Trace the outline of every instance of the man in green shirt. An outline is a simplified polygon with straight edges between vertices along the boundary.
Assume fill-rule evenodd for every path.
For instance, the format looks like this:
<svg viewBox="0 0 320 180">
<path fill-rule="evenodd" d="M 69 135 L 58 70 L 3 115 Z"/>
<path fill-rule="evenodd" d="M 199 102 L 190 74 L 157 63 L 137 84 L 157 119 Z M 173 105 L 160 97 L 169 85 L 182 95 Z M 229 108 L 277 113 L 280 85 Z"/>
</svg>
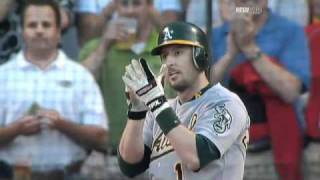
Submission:
<svg viewBox="0 0 320 180">
<path fill-rule="evenodd" d="M 151 50 L 157 43 L 157 33 L 155 28 L 148 15 L 149 10 L 152 6 L 149 0 L 139 0 L 139 3 L 129 5 L 119 4 L 116 7 L 115 11 L 119 16 L 110 21 L 107 26 L 101 39 L 95 39 L 88 42 L 82 49 L 80 53 L 80 59 L 83 65 L 89 69 L 95 76 L 100 86 L 104 97 L 106 109 L 109 116 L 111 139 L 111 146 L 113 150 L 116 150 L 120 137 L 125 125 L 127 117 L 126 115 L 127 109 L 126 98 L 123 92 L 124 86 L 123 82 L 121 78 L 125 71 L 126 65 L 130 64 L 131 59 L 137 59 L 141 57 L 147 59 L 149 64 L 155 73 L 159 72 L 161 64 L 159 57 L 151 56 Z M 129 33 L 135 32 L 134 36 Z M 128 10 L 130 5 L 132 10 Z M 129 15 L 134 18 L 128 18 Z M 131 32 L 127 31 L 131 29 Z M 132 40 L 132 35 L 134 40 Z"/>
</svg>

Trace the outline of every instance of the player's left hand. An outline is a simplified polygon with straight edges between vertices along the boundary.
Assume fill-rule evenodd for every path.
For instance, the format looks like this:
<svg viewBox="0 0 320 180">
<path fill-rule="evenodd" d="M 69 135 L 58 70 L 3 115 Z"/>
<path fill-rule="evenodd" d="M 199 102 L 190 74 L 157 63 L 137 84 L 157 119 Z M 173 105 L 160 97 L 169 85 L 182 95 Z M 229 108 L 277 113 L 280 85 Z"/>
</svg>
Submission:
<svg viewBox="0 0 320 180">
<path fill-rule="evenodd" d="M 156 109 L 160 107 L 166 100 L 163 88 L 160 82 L 158 82 L 153 73 L 150 69 L 147 63 L 144 59 L 140 58 L 139 61 L 134 59 L 132 61 L 127 67 L 126 65 L 126 70 L 125 74 L 122 78 L 124 82 L 128 87 L 134 91 L 138 98 L 146 104 L 152 112 Z"/>
<path fill-rule="evenodd" d="M 148 110 L 146 105 L 139 99 L 138 98 L 136 94 L 126 86 L 125 89 L 126 96 L 127 100 L 128 108 L 129 106 L 129 111 L 137 112 L 141 112 L 146 111 Z"/>
</svg>

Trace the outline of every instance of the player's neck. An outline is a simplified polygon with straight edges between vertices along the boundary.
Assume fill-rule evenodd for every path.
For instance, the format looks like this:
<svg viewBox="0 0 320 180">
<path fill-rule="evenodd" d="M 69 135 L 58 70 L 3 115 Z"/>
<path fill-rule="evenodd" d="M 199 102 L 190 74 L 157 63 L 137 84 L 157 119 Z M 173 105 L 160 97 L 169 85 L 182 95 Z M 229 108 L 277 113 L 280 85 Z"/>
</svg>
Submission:
<svg viewBox="0 0 320 180">
<path fill-rule="evenodd" d="M 178 92 L 178 95 L 180 103 L 184 103 L 190 101 L 194 96 L 197 93 L 202 89 L 206 87 L 209 83 L 209 82 L 205 76 L 199 76 L 199 77 L 196 81 L 195 80 L 193 85 L 181 92 Z"/>
</svg>

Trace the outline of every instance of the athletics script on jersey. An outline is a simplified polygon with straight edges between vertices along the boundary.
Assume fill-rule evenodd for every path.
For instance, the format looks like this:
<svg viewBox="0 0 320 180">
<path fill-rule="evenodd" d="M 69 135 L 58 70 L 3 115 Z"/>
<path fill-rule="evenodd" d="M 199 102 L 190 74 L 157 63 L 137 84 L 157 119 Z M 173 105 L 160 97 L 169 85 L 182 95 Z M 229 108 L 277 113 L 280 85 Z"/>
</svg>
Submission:
<svg viewBox="0 0 320 180">
<path fill-rule="evenodd" d="M 211 108 L 213 108 L 213 113 L 211 117 L 211 121 L 210 121 L 212 125 L 213 131 L 216 135 L 220 135 L 225 133 L 225 132 L 231 128 L 232 120 L 233 119 L 225 104 L 220 104 L 215 106 Z M 155 136 L 152 146 L 152 151 L 151 160 L 152 160 L 156 159 L 173 151 L 174 151 L 173 147 L 171 145 L 168 138 L 165 136 L 163 132 L 159 131 L 159 134 Z M 198 114 L 194 113 L 191 117 L 189 122 L 188 123 L 187 128 L 193 131 L 194 128 L 198 119 Z"/>
<path fill-rule="evenodd" d="M 168 138 L 165 136 L 163 132 L 161 132 L 155 139 L 153 142 L 152 147 L 152 151 L 151 160 L 157 159 L 157 158 L 169 153 L 173 151 L 173 148 L 170 143 Z M 194 127 L 197 121 L 198 117 L 198 116 L 195 112 L 192 116 L 190 122 L 189 120 L 189 125 L 187 126 L 189 130 L 193 130 Z"/>
</svg>

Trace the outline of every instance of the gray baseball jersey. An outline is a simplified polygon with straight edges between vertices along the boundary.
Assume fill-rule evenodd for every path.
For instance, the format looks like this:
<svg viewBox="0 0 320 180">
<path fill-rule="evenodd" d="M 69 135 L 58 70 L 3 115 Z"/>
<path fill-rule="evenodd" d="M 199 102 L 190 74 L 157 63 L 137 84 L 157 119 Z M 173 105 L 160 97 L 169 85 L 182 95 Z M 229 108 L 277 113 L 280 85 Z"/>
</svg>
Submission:
<svg viewBox="0 0 320 180">
<path fill-rule="evenodd" d="M 148 113 L 146 119 L 144 127 L 144 142 L 151 150 L 151 160 L 149 168 L 150 179 L 155 180 L 238 180 L 243 178 L 244 166 L 246 155 L 246 148 L 248 140 L 248 130 L 250 122 L 248 114 L 244 105 L 238 96 L 228 90 L 219 84 L 208 89 L 201 95 L 191 101 L 181 104 L 177 98 L 169 102 L 171 106 L 176 113 L 180 120 L 182 125 L 193 131 L 206 137 L 214 143 L 220 152 L 221 158 L 211 162 L 197 172 L 194 172 L 183 165 L 179 157 L 174 150 L 169 141 L 164 135 L 156 122 L 152 113 Z"/>
</svg>

